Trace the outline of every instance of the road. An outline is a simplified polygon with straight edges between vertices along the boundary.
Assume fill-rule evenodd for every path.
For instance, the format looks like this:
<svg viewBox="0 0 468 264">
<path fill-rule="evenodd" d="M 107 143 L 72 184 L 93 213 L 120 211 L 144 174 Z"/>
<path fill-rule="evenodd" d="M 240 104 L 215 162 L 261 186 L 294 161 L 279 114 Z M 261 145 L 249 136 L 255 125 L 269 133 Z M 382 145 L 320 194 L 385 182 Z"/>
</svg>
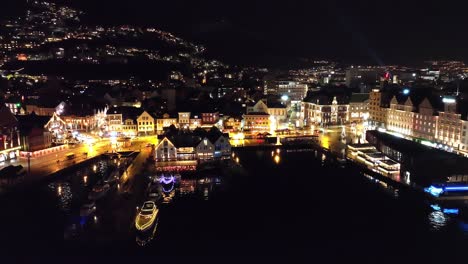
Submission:
<svg viewBox="0 0 468 264">
<path fill-rule="evenodd" d="M 109 140 L 104 140 L 96 142 L 92 147 L 86 144 L 80 144 L 73 146 L 69 146 L 68 148 L 56 153 L 46 155 L 36 158 L 31 158 L 30 163 L 30 172 L 25 177 L 25 182 L 35 182 L 49 175 L 64 169 L 70 166 L 93 158 L 102 154 L 114 151 L 137 151 L 139 152 L 145 149 L 151 149 L 146 147 L 147 143 L 155 144 L 157 140 L 155 136 L 148 136 L 144 137 L 138 137 L 133 140 L 131 146 L 127 148 L 113 148 Z M 9 164 L 16 165 L 21 165 L 28 171 L 28 159 L 20 159 Z M 74 159 L 67 159 L 66 155 L 71 153 L 75 154 Z M 145 157 L 149 157 L 149 152 Z"/>
</svg>

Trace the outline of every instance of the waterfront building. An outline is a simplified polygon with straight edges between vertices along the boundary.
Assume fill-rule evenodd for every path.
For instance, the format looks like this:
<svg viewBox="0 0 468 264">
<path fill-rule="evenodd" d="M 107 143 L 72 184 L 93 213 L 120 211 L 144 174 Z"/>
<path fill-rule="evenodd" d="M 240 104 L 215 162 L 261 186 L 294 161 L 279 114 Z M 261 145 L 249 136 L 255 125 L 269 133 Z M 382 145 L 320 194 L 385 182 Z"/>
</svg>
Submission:
<svg viewBox="0 0 468 264">
<path fill-rule="evenodd" d="M 390 107 L 388 111 L 386 126 L 388 130 L 394 131 L 399 133 L 403 135 L 412 136 L 413 134 L 413 130 L 414 106 L 412 101 L 409 96 L 402 104 L 398 102 L 394 95 L 390 103 Z"/>
<path fill-rule="evenodd" d="M 243 127 L 244 131 L 249 131 L 253 133 L 257 133 L 270 132 L 270 116 L 268 113 L 260 112 L 250 112 L 250 113 L 243 115 L 244 126 Z"/>
<path fill-rule="evenodd" d="M 172 161 L 177 160 L 177 149 L 173 143 L 166 137 L 159 142 L 155 149 L 155 155 L 156 161 Z"/>
<path fill-rule="evenodd" d="M 220 135 L 219 135 L 211 137 L 211 139 L 215 147 L 214 156 L 216 158 L 230 159 L 232 151 L 230 142 L 229 141 L 229 137 L 224 134 Z"/>
<path fill-rule="evenodd" d="M 387 109 L 383 107 L 382 97 L 384 97 L 379 89 L 374 89 L 370 92 L 369 97 L 369 117 L 370 125 L 373 127 L 380 127 L 385 126 L 385 124 L 387 120 Z"/>
<path fill-rule="evenodd" d="M 437 128 L 435 136 L 436 141 L 440 144 L 442 144 L 444 148 L 449 148 L 449 147 L 457 149 L 459 148 L 461 143 L 462 125 L 461 114 L 457 113 L 457 103 L 455 98 L 445 97 L 443 99 L 444 107 L 444 111 L 439 112 L 439 115 L 437 123 Z"/>
<path fill-rule="evenodd" d="M 438 118 L 435 114 L 435 110 L 427 97 L 419 104 L 418 111 L 414 114 L 413 127 L 413 136 L 417 138 L 424 139 L 431 141 L 433 141 L 435 138 L 437 126 L 437 122 Z"/>
<path fill-rule="evenodd" d="M 18 121 L 18 126 L 20 133 L 21 140 L 20 141 L 22 151 L 33 152 L 50 148 L 52 145 L 52 134 L 49 130 L 45 128 L 45 124 L 49 121 L 48 117 L 33 114 L 29 115 L 20 115 L 16 117 Z"/>
<path fill-rule="evenodd" d="M 201 160 L 210 160 L 214 158 L 215 148 L 214 144 L 207 138 L 206 137 L 200 141 L 196 147 L 196 151 L 198 159 Z"/>
<path fill-rule="evenodd" d="M 44 126 L 44 128 L 52 134 L 52 139 L 53 143 L 58 144 L 62 144 L 67 142 L 68 135 L 68 131 L 66 122 L 54 112 L 52 116 L 49 120 Z"/>
</svg>

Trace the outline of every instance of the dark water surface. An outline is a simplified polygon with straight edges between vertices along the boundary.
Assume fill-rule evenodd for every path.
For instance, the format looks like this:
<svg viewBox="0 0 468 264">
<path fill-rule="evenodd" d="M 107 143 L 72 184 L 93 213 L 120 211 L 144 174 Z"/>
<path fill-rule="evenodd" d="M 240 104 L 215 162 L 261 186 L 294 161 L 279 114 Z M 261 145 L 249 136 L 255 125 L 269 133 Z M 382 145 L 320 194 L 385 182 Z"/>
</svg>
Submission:
<svg viewBox="0 0 468 264">
<path fill-rule="evenodd" d="M 107 176 L 118 164 L 113 161 L 103 160 L 44 185 L 0 198 L 0 244 L 4 255 L 97 255 L 140 257 L 156 255 L 167 258 L 185 256 L 209 257 L 234 256 L 264 256 L 272 260 L 281 259 L 323 263 L 341 263 L 356 260 L 375 263 L 398 261 L 405 263 L 411 261 L 444 261 L 448 259 L 464 260 L 467 237 L 468 224 L 430 208 L 422 199 L 365 178 L 359 171 L 343 168 L 313 150 L 294 152 L 283 150 L 278 155 L 269 151 L 244 150 L 235 152 L 244 171 L 235 168 L 229 173 L 212 171 L 189 176 L 185 174 L 174 185 L 168 184 L 159 188 L 166 198 L 160 206 L 159 222 L 153 239 L 144 246 L 140 246 L 135 242 L 138 236 L 133 227 L 137 208 L 145 199 L 145 191 L 148 180 L 145 174 L 136 179 L 130 194 L 123 193 L 122 186 L 114 186 L 104 198 L 97 201 L 97 214 L 80 218 L 79 211 L 93 185 L 100 179 Z"/>
</svg>

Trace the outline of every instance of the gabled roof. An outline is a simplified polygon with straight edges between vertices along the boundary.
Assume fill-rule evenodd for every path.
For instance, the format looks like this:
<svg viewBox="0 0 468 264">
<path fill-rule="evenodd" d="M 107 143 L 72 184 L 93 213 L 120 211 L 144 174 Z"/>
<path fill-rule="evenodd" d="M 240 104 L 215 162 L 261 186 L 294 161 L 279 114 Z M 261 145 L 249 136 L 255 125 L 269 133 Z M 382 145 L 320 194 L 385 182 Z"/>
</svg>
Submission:
<svg viewBox="0 0 468 264">
<path fill-rule="evenodd" d="M 16 118 L 12 113 L 9 108 L 7 108 L 3 103 L 0 107 L 0 127 L 12 127 L 17 125 L 18 124 L 18 120 Z"/>
<path fill-rule="evenodd" d="M 268 116 L 269 114 L 268 113 L 258 112 L 251 112 L 247 114 L 244 115 L 259 115 Z"/>
</svg>

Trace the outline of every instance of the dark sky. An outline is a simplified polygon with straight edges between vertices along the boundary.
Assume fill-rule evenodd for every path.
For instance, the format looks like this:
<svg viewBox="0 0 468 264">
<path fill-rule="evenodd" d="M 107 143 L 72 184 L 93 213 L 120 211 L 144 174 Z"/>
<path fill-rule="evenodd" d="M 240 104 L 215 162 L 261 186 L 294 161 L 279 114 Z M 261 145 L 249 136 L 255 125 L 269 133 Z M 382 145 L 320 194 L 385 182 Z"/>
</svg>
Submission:
<svg viewBox="0 0 468 264">
<path fill-rule="evenodd" d="M 62 0 L 83 7 L 95 21 L 110 23 L 133 23 L 153 25 L 206 45 L 212 55 L 228 62 L 241 63 L 256 63 L 272 65 L 281 65 L 290 63 L 298 58 L 330 59 L 354 63 L 386 64 L 399 63 L 414 63 L 429 59 L 459 59 L 468 61 L 468 27 L 467 4 L 462 1 L 434 1 L 410 0 L 402 1 L 338 0 L 306 1 L 284 0 L 280 1 L 170 0 L 165 1 L 155 0 Z M 13 3 L 20 0 L 5 0 Z"/>
</svg>

